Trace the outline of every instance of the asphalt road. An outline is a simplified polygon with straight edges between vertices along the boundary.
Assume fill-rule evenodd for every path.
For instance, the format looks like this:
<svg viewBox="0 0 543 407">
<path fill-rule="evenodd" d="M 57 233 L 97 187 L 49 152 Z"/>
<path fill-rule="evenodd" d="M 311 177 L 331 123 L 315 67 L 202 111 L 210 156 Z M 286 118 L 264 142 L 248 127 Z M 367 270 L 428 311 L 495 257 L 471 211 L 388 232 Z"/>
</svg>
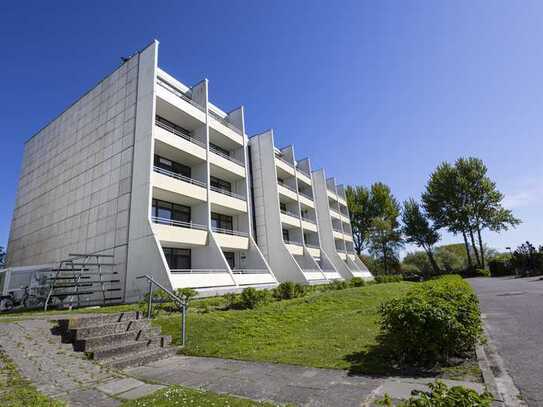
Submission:
<svg viewBox="0 0 543 407">
<path fill-rule="evenodd" d="M 507 278 L 478 278 L 469 280 L 479 297 L 482 312 L 486 317 L 486 324 L 488 332 L 516 385 L 519 389 L 524 399 L 530 407 L 543 406 L 543 280 L 537 277 L 519 279 Z"/>
</svg>

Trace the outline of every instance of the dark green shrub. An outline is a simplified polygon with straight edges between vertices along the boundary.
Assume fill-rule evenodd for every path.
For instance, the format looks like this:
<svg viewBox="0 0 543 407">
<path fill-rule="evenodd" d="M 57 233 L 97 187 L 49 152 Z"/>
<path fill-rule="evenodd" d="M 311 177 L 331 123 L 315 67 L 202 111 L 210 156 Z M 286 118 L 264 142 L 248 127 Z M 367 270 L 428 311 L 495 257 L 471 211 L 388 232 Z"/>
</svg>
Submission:
<svg viewBox="0 0 543 407">
<path fill-rule="evenodd" d="M 527 276 L 543 274 L 543 246 L 541 246 L 537 249 L 528 241 L 517 248 L 513 253 L 511 260 L 512 267 L 519 276 Z"/>
<path fill-rule="evenodd" d="M 361 287 L 365 286 L 365 280 L 359 277 L 353 277 L 350 281 L 350 286 L 353 287 Z"/>
<path fill-rule="evenodd" d="M 182 298 L 184 297 L 188 300 L 189 300 L 197 295 L 198 293 L 197 291 L 191 288 L 185 287 L 187 288 L 180 288 L 175 291 L 175 292 L 177 296 Z"/>
<path fill-rule="evenodd" d="M 253 309 L 257 307 L 270 301 L 270 295 L 269 291 L 265 290 L 258 290 L 252 287 L 246 287 L 242 292 L 239 298 L 239 307 L 243 309 Z"/>
<path fill-rule="evenodd" d="M 512 275 L 515 273 L 512 267 L 509 260 L 500 259 L 496 259 L 488 262 L 490 273 L 492 277 L 496 277 Z"/>
<path fill-rule="evenodd" d="M 302 297 L 306 294 L 306 290 L 304 286 L 298 283 L 287 281 L 289 282 L 283 282 L 278 285 L 273 291 L 273 295 L 276 299 L 281 300 L 286 300 L 295 298 Z"/>
<path fill-rule="evenodd" d="M 487 269 L 483 269 L 479 268 L 475 270 L 475 276 L 478 277 L 489 277 L 491 276 L 490 272 L 491 271 Z"/>
<path fill-rule="evenodd" d="M 398 274 L 393 274 L 391 275 L 379 275 L 375 276 L 375 281 L 377 284 L 384 283 L 390 283 L 399 282 L 403 281 L 403 276 Z"/>
<path fill-rule="evenodd" d="M 238 298 L 239 296 L 233 293 L 225 293 L 223 297 L 225 301 L 225 308 L 228 309 L 236 308 L 236 306 L 238 302 Z"/>
<path fill-rule="evenodd" d="M 345 281 L 335 280 L 333 280 L 329 285 L 330 290 L 340 290 L 344 289 L 349 288 L 349 284 Z"/>
<path fill-rule="evenodd" d="M 490 393 L 486 392 L 479 394 L 475 391 L 466 387 L 458 386 L 449 387 L 439 380 L 434 383 L 428 383 L 430 390 L 426 392 L 416 392 L 414 396 L 405 401 L 400 402 L 396 407 L 457 407 L 461 406 L 478 407 L 490 407 L 493 401 L 493 397 Z M 384 399 L 377 402 L 378 405 L 393 407 L 392 401 L 387 394 Z"/>
<path fill-rule="evenodd" d="M 431 365 L 437 362 L 443 362 L 454 356 L 463 357 L 472 352 L 482 332 L 478 300 L 472 288 L 458 276 L 448 275 L 418 284 L 408 291 L 404 296 L 390 300 L 382 304 L 380 310 L 382 334 L 380 338 L 394 360 L 413 365 Z"/>
</svg>

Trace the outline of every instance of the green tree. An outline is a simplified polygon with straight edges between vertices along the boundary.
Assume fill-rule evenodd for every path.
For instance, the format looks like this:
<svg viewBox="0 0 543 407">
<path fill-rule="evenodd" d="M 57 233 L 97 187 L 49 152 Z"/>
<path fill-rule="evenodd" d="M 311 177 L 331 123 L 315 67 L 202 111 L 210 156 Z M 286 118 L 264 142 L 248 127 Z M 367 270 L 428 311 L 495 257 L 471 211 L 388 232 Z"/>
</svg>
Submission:
<svg viewBox="0 0 543 407">
<path fill-rule="evenodd" d="M 413 199 L 411 198 L 403 203 L 402 220 L 403 224 L 402 231 L 408 243 L 412 243 L 423 249 L 427 256 L 434 274 L 436 275 L 440 273 L 440 271 L 434 257 L 434 245 L 439 241 L 440 236 L 435 227 L 431 225 L 427 217 L 423 212 L 419 204 Z"/>
<path fill-rule="evenodd" d="M 347 186 L 346 191 L 346 198 L 350 216 L 354 247 L 358 255 L 366 248 L 368 241 L 369 231 L 371 227 L 371 223 L 372 215 L 370 211 L 370 193 L 367 187 L 361 186 Z"/>
<path fill-rule="evenodd" d="M 385 274 L 389 274 L 392 265 L 398 263 L 398 249 L 403 245 L 400 231 L 393 224 L 390 220 L 377 217 L 373 219 L 369 235 L 369 247 L 370 253 L 381 260 Z"/>
</svg>

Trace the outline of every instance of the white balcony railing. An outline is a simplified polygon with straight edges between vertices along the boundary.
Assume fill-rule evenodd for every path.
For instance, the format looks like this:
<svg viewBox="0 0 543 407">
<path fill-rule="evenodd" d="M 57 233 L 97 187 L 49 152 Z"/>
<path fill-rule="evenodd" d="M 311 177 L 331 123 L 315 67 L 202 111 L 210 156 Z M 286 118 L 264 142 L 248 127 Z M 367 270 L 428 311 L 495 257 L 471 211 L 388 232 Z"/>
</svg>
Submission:
<svg viewBox="0 0 543 407">
<path fill-rule="evenodd" d="M 305 246 L 309 248 L 318 249 L 320 249 L 320 246 L 318 245 L 306 243 L 305 242 Z"/>
<path fill-rule="evenodd" d="M 268 270 L 264 269 L 247 269 L 239 268 L 235 268 L 231 270 L 233 274 L 269 274 Z"/>
<path fill-rule="evenodd" d="M 303 246 L 301 242 L 297 241 L 293 241 L 285 239 L 283 239 L 284 243 L 286 244 L 298 246 Z"/>
<path fill-rule="evenodd" d="M 170 272 L 175 273 L 184 273 L 199 274 L 220 273 L 225 273 L 228 271 L 225 269 L 170 269 Z"/>
<path fill-rule="evenodd" d="M 200 146 L 201 147 L 206 148 L 205 144 L 199 140 L 196 139 L 189 134 L 181 131 L 170 126 L 166 123 L 163 122 L 159 120 L 155 120 L 155 124 L 165 130 L 190 142 Z"/>
<path fill-rule="evenodd" d="M 228 229 L 216 227 L 212 227 L 212 231 L 218 233 L 236 236 L 244 237 L 248 237 L 250 235 L 246 232 L 230 229 Z"/>
<path fill-rule="evenodd" d="M 195 185 L 200 186 L 204 188 L 206 188 L 206 183 L 183 175 L 178 173 L 173 172 L 156 166 L 154 166 L 153 169 L 156 172 L 167 176 L 173 178 Z"/>
<path fill-rule="evenodd" d="M 300 167 L 296 167 L 297 171 L 300 172 L 310 178 L 311 178 L 311 176 L 308 170 L 299 168 Z"/>
<path fill-rule="evenodd" d="M 305 218 L 302 214 L 302 220 L 316 225 L 316 220 L 306 217 Z"/>
<path fill-rule="evenodd" d="M 313 196 L 310 194 L 304 191 L 299 191 L 299 194 L 307 198 L 312 201 L 313 201 Z"/>
<path fill-rule="evenodd" d="M 297 194 L 299 192 L 296 189 L 296 188 L 290 186 L 284 183 L 282 183 L 278 181 L 278 185 L 279 185 L 286 188 L 287 189 Z"/>
<path fill-rule="evenodd" d="M 245 196 L 240 195 L 225 189 L 213 186 L 209 186 L 211 190 L 228 196 L 239 199 L 245 201 Z"/>
<path fill-rule="evenodd" d="M 222 157 L 243 167 L 245 166 L 243 162 L 232 157 L 227 154 L 224 153 L 210 145 L 209 150 L 210 148 L 210 151 L 217 155 Z"/>
<path fill-rule="evenodd" d="M 299 214 L 297 214 L 297 213 L 286 210 L 281 210 L 281 212 L 282 214 L 297 218 L 299 218 Z"/>
<path fill-rule="evenodd" d="M 242 131 L 240 129 L 225 118 L 221 117 L 219 114 L 214 111 L 210 109 L 208 109 L 210 116 L 211 116 L 216 120 L 220 122 L 226 126 L 230 128 L 239 134 L 242 134 Z"/>
<path fill-rule="evenodd" d="M 190 95 L 178 89 L 174 86 L 169 83 L 162 78 L 158 77 L 157 80 L 157 84 L 167 90 L 171 93 L 185 101 L 191 104 L 200 110 L 204 111 L 204 109 L 201 105 L 194 101 Z"/>
<path fill-rule="evenodd" d="M 281 156 L 276 154 L 275 157 L 279 160 L 285 163 L 289 166 L 294 168 L 294 164 L 293 163 L 288 161 Z"/>
<path fill-rule="evenodd" d="M 167 225 L 172 226 L 192 229 L 203 230 L 207 230 L 207 226 L 190 222 L 181 221 L 165 218 L 152 216 L 152 218 L 151 218 L 154 223 Z"/>
</svg>

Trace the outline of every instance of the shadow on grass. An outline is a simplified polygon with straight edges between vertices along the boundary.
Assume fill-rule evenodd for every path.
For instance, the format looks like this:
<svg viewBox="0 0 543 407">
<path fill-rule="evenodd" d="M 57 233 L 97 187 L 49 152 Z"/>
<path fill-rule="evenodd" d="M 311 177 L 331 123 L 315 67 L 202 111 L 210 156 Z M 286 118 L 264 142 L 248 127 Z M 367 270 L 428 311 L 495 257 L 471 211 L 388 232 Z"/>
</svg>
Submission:
<svg viewBox="0 0 543 407">
<path fill-rule="evenodd" d="M 390 355 L 390 351 L 383 345 L 379 344 L 369 348 L 368 350 L 354 353 L 348 355 L 343 359 L 350 363 L 348 371 L 348 375 L 361 375 L 379 377 L 388 377 L 392 376 L 403 377 L 435 377 L 440 373 L 433 368 L 424 368 L 408 366 L 402 366 L 394 362 Z"/>
</svg>

